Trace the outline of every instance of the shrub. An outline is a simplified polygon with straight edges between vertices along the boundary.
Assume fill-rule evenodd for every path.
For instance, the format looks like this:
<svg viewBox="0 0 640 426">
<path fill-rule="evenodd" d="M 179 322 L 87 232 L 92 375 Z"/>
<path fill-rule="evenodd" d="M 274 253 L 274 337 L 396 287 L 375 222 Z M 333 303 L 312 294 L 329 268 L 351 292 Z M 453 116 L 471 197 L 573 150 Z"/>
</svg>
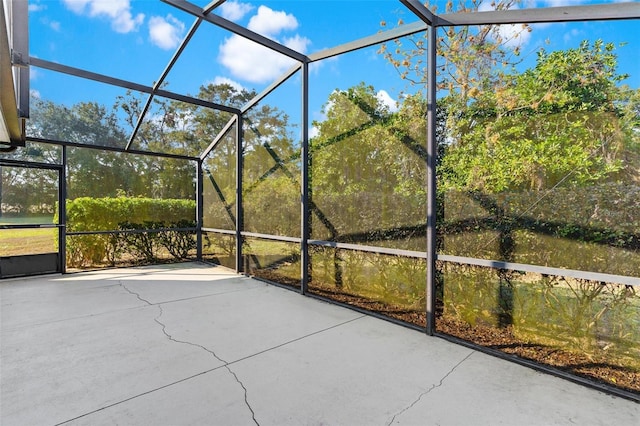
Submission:
<svg viewBox="0 0 640 426">
<path fill-rule="evenodd" d="M 114 231 L 108 234 L 78 235 L 69 237 L 67 247 L 68 263 L 75 267 L 106 262 L 113 266 L 124 252 L 128 252 L 138 259 L 148 262 L 157 261 L 159 250 L 163 248 L 173 257 L 179 259 L 187 257 L 189 250 L 195 248 L 195 242 L 189 231 L 175 231 L 170 228 L 195 228 L 195 201 L 179 199 L 160 200 L 156 199 L 119 197 L 115 198 L 97 198 L 84 197 L 67 201 L 67 232 L 98 231 Z M 158 232 L 143 232 L 129 233 L 117 231 L 132 230 L 137 231 L 146 229 Z"/>
</svg>

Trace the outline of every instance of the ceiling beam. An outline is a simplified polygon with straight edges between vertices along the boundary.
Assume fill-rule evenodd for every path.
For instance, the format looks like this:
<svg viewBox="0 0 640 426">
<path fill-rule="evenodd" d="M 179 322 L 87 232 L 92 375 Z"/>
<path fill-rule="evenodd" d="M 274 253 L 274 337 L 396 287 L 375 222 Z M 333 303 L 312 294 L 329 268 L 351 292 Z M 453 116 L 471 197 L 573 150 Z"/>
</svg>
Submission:
<svg viewBox="0 0 640 426">
<path fill-rule="evenodd" d="M 39 138 L 26 136 L 26 141 L 53 145 L 64 146 L 76 148 L 84 148 L 88 149 L 122 153 L 138 155 L 151 156 L 165 158 L 177 159 L 191 161 L 199 161 L 198 157 L 176 154 L 150 151 L 134 150 L 125 150 L 125 148 L 102 145 L 95 145 L 59 140 L 55 140 L 48 138 Z"/>
<path fill-rule="evenodd" d="M 124 88 L 150 94 L 155 92 L 155 95 L 195 105 L 228 112 L 232 114 L 240 114 L 239 109 L 220 104 L 210 102 L 189 96 L 182 95 L 165 90 L 155 89 L 152 87 L 88 71 L 44 60 L 32 56 L 30 59 L 32 66 L 36 66 L 41 68 L 91 80 Z"/>
<path fill-rule="evenodd" d="M 312 62 L 336 56 L 345 53 L 372 46 L 421 32 L 426 31 L 428 27 L 424 22 L 419 21 L 417 22 L 403 25 L 393 29 L 377 33 L 373 35 L 358 39 L 347 43 L 310 54 L 308 59 Z"/>
<path fill-rule="evenodd" d="M 214 14 L 206 14 L 203 9 L 195 5 L 184 0 L 161 0 L 164 2 L 194 16 L 202 19 L 263 46 L 290 58 L 302 62 L 307 61 L 307 57 L 303 54 L 285 46 L 273 40 Z"/>
<path fill-rule="evenodd" d="M 505 24 L 586 21 L 636 19 L 640 18 L 640 2 L 625 3 L 545 8 L 503 10 L 497 11 L 475 12 L 459 12 L 440 15 L 435 15 L 425 7 L 417 0 L 400 0 L 403 4 L 419 17 L 421 21 L 403 25 L 393 29 L 381 32 L 337 46 L 313 53 L 308 55 L 309 61 L 313 62 L 379 44 L 425 31 L 430 23 L 435 26 L 494 25 Z"/>
<path fill-rule="evenodd" d="M 298 63 L 290 68 L 286 71 L 277 79 L 261 92 L 248 102 L 240 109 L 243 114 L 252 108 L 281 85 L 285 82 L 292 76 L 301 68 L 302 64 Z"/>
<path fill-rule="evenodd" d="M 200 25 L 202 21 L 201 19 L 197 18 L 193 24 L 189 31 L 172 57 L 157 81 L 153 84 L 153 92 L 149 95 L 145 104 L 139 116 L 135 126 L 130 136 L 125 149 L 130 149 L 137 134 L 152 103 L 156 91 L 161 87 L 169 73 L 188 44 Z"/>
<path fill-rule="evenodd" d="M 214 139 L 204 151 L 200 155 L 200 160 L 205 160 L 209 154 L 224 137 L 234 125 L 237 125 L 238 121 L 238 116 L 233 116 L 227 123 Z"/>
<path fill-rule="evenodd" d="M 402 4 L 410 10 L 424 22 L 428 25 L 437 25 L 437 16 L 426 7 L 421 1 L 417 0 L 400 0 Z"/>
<path fill-rule="evenodd" d="M 504 10 L 477 12 L 462 12 L 439 15 L 436 26 L 455 26 L 478 25 L 534 23 L 570 22 L 575 21 L 593 21 L 635 19 L 640 18 L 640 2 L 623 3 L 558 7 Z"/>
<path fill-rule="evenodd" d="M 203 14 L 207 15 L 211 12 L 216 8 L 223 4 L 226 0 L 214 0 L 211 2 L 202 9 Z"/>
</svg>

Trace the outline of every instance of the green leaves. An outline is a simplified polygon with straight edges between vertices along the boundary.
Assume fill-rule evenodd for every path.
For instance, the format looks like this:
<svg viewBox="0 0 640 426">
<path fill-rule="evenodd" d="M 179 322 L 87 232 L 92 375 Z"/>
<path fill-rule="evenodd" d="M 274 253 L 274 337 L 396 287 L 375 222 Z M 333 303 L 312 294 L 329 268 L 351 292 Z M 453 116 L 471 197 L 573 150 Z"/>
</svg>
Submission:
<svg viewBox="0 0 640 426">
<path fill-rule="evenodd" d="M 161 222 L 165 224 L 174 223 L 184 220 L 195 220 L 195 201 L 178 199 L 161 200 L 146 198 L 129 198 L 125 197 L 109 198 L 99 198 L 83 197 L 67 201 L 67 224 L 69 232 L 82 231 L 110 231 L 119 229 L 119 224 L 127 222 L 142 223 L 146 221 Z"/>
<path fill-rule="evenodd" d="M 445 188 L 476 189 L 492 192 L 550 188 L 561 182 L 578 185 L 606 179 L 622 170 L 622 153 L 638 143 L 629 108 L 633 99 L 628 90 L 616 86 L 625 76 L 616 74 L 617 62 L 614 45 L 597 40 L 592 44 L 585 40 L 578 48 L 548 53 L 541 49 L 536 66 L 522 73 L 505 74 L 490 87 L 476 91 L 472 101 L 467 97 L 470 92 L 453 92 L 440 101 L 448 114 L 444 130 L 449 142 L 442 163 L 448 173 L 442 184 Z"/>
<path fill-rule="evenodd" d="M 187 228 L 195 226 L 195 202 L 191 200 L 170 199 L 166 200 L 121 197 L 113 198 L 95 198 L 85 197 L 67 201 L 67 232 L 90 231 L 117 231 L 109 234 L 80 235 L 68 237 L 68 262 L 73 266 L 92 265 L 106 263 L 113 265 L 126 253 L 137 259 L 149 262 L 157 261 L 159 253 L 163 248 L 175 259 L 185 258 L 191 250 L 195 249 L 195 242 L 191 233 L 187 231 L 160 230 L 166 228 Z M 154 230 L 158 232 L 129 233 L 116 232 L 123 230 Z"/>
</svg>

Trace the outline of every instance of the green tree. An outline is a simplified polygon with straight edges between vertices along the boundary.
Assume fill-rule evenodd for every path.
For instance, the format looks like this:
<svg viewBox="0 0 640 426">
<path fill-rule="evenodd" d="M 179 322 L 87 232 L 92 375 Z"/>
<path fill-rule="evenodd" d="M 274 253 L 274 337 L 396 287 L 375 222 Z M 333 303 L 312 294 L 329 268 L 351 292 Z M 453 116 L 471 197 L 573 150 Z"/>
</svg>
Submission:
<svg viewBox="0 0 640 426">
<path fill-rule="evenodd" d="M 37 99 L 32 101 L 32 115 L 28 123 L 28 135 L 46 139 L 73 142 L 81 144 L 111 147 L 123 147 L 127 136 L 119 124 L 116 107 L 109 109 L 94 102 L 81 102 L 69 108 L 46 100 Z M 137 177 L 139 165 L 136 158 L 102 150 L 77 148 L 70 148 L 68 152 L 70 160 L 68 164 L 68 194 L 70 198 L 85 196 L 115 196 L 118 191 L 137 194 L 141 189 L 140 181 Z M 43 150 L 42 156 L 54 156 L 57 147 L 38 145 L 38 149 Z"/>
<path fill-rule="evenodd" d="M 340 235 L 369 233 L 371 239 L 379 239 L 387 230 L 416 225 L 424 222 L 425 213 L 426 145 L 425 119 L 426 103 L 420 95 L 406 98 L 398 111 L 393 111 L 378 98 L 374 87 L 362 84 L 343 91 L 337 90 L 332 93 L 324 107 L 325 121 L 313 123 L 318 133 L 311 141 L 312 164 L 311 181 L 314 202 L 328 219 L 331 224 L 323 223 L 326 229 L 314 226 L 314 231 L 320 238 L 335 238 Z"/>
<path fill-rule="evenodd" d="M 626 146 L 637 142 L 637 134 L 630 128 L 628 90 L 619 87 L 619 83 L 628 76 L 617 74 L 617 58 L 614 45 L 597 41 L 590 45 L 586 40 L 578 48 L 548 53 L 541 49 L 536 66 L 521 73 L 508 73 L 490 90 L 477 91 L 466 100 L 466 105 L 460 110 L 459 93 L 450 94 L 441 103 L 455 109 L 455 124 L 448 127 L 448 148 L 442 164 L 448 175 L 443 184 L 448 187 L 496 192 L 517 189 L 539 189 L 552 187 L 560 182 L 580 184 L 606 179 L 622 169 L 621 155 Z"/>
<path fill-rule="evenodd" d="M 0 170 L 0 204 L 1 208 L 0 217 L 5 213 L 13 213 L 26 214 L 30 213 L 49 214 L 53 212 L 57 201 L 58 175 L 56 171 L 8 166 L 2 166 Z M 40 163 L 57 164 L 60 160 L 60 149 L 51 145 L 28 142 L 25 147 L 21 147 L 11 152 L 5 153 L 0 153 L 0 158 L 5 158 L 13 160 L 34 161 Z"/>
<path fill-rule="evenodd" d="M 115 109 L 109 110 L 105 107 L 94 102 L 81 102 L 69 108 L 63 105 L 56 104 L 51 101 L 39 99 L 32 99 L 32 107 L 33 113 L 31 118 L 28 122 L 28 135 L 45 139 L 73 142 L 91 145 L 96 145 L 112 147 L 123 145 L 126 137 L 125 133 L 119 126 Z"/>
<path fill-rule="evenodd" d="M 438 54 L 437 85 L 439 90 L 455 91 L 460 94 L 459 100 L 464 104 L 469 95 L 499 79 L 501 75 L 495 71 L 501 69 L 507 70 L 520 63 L 520 39 L 523 33 L 531 31 L 531 27 L 525 24 L 513 28 L 510 32 L 502 32 L 500 26 L 494 25 L 451 27 L 440 27 L 435 41 Z M 379 51 L 396 69 L 401 77 L 409 83 L 412 91 L 425 89 L 427 85 L 427 59 L 428 35 L 426 32 L 382 44 Z M 520 6 L 524 0 L 460 0 L 456 2 L 449 0 L 445 6 L 445 12 L 476 12 L 482 5 L 490 3 L 494 10 L 505 10 Z M 427 1 L 425 5 L 437 13 L 437 6 Z M 382 26 L 388 26 L 383 20 Z"/>
</svg>

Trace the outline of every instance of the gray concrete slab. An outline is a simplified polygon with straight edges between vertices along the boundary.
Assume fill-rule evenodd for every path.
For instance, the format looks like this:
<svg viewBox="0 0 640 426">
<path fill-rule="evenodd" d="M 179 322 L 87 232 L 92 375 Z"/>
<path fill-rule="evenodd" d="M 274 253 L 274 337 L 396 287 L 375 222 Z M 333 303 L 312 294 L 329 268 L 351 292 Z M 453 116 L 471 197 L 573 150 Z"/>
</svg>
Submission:
<svg viewBox="0 0 640 426">
<path fill-rule="evenodd" d="M 194 264 L 185 264 L 103 271 L 0 282 L 0 425 L 110 424 L 133 425 L 228 425 L 257 424 L 266 425 L 331 424 L 366 425 L 415 424 L 488 425 L 595 424 L 639 425 L 640 404 L 617 398 L 402 327 L 231 273 L 226 269 Z"/>
</svg>

